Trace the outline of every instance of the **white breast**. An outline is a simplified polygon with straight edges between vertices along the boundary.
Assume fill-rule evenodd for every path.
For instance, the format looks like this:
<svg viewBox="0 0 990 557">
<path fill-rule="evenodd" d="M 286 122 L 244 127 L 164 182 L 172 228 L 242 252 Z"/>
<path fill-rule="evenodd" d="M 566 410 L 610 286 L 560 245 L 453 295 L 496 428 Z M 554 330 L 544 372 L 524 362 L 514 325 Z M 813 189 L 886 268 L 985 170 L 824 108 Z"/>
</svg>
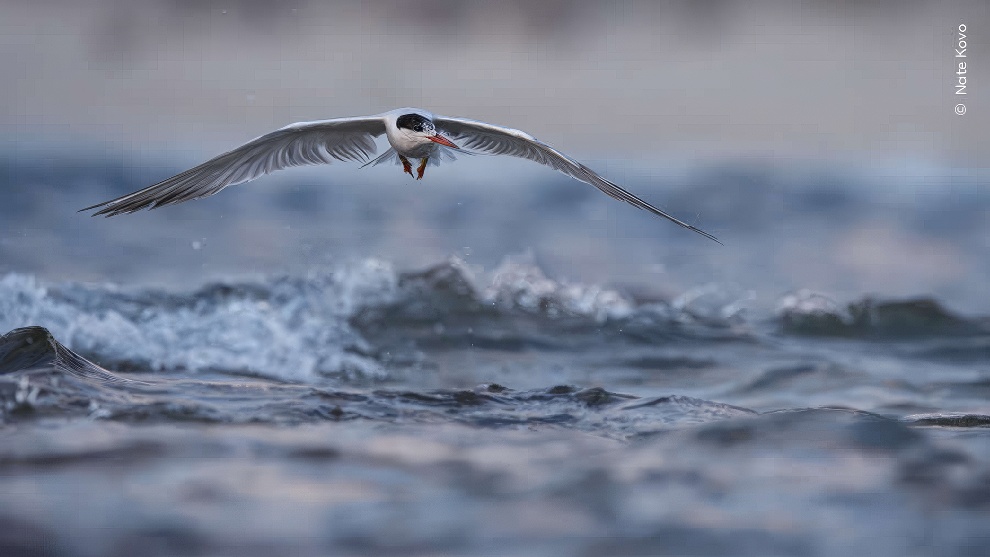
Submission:
<svg viewBox="0 0 990 557">
<path fill-rule="evenodd" d="M 424 147 L 428 147 L 432 142 L 421 137 L 414 137 L 407 133 L 406 130 L 395 128 L 389 128 L 386 134 L 390 145 L 400 154 L 409 157 L 415 157 Z"/>
<path fill-rule="evenodd" d="M 401 155 L 411 158 L 424 158 L 429 156 L 437 150 L 437 144 L 420 135 L 413 134 L 409 130 L 397 128 L 396 120 L 399 115 L 414 112 L 432 120 L 432 114 L 418 109 L 404 108 L 388 112 L 385 119 L 387 140 L 393 149 Z"/>
</svg>

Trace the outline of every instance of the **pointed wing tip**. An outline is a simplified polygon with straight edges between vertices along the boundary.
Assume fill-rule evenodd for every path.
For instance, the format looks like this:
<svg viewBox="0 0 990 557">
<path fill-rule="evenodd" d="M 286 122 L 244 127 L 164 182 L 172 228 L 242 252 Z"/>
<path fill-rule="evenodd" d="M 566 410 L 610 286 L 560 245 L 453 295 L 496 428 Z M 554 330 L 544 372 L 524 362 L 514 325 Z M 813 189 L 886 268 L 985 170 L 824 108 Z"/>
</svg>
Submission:
<svg viewBox="0 0 990 557">
<path fill-rule="evenodd" d="M 98 208 L 104 206 L 101 204 L 97 205 L 80 209 L 76 213 L 81 213 L 90 211 L 96 209 L 99 209 L 88 216 L 95 217 L 103 215 L 107 210 L 107 208 L 101 209 Z"/>
<path fill-rule="evenodd" d="M 694 231 L 703 236 L 711 240 L 724 247 L 726 245 L 713 235 L 695 227 L 691 226 L 689 229 Z"/>
<path fill-rule="evenodd" d="M 84 208 L 77 211 L 78 212 L 84 212 L 96 209 L 98 209 L 89 216 L 94 217 L 102 216 L 106 218 L 129 213 L 135 211 L 121 208 L 116 208 L 112 205 L 108 205 L 108 202 L 99 204 Z"/>
<path fill-rule="evenodd" d="M 88 216 L 95 217 L 103 215 L 111 211 L 110 207 L 105 207 L 104 204 L 98 204 L 96 205 L 80 209 L 76 212 L 80 213 L 90 211 L 95 209 L 99 209 Z M 113 216 L 111 215 L 105 215 L 108 216 Z"/>
<path fill-rule="evenodd" d="M 725 246 L 725 244 L 713 235 L 699 228 L 680 220 L 665 212 L 644 202 L 642 202 L 644 206 L 636 205 L 638 208 L 646 210 L 656 215 L 664 218 L 688 230 L 690 230 L 704 237 L 713 241 L 721 246 Z M 638 199 L 633 196 L 635 200 L 643 201 Z"/>
</svg>

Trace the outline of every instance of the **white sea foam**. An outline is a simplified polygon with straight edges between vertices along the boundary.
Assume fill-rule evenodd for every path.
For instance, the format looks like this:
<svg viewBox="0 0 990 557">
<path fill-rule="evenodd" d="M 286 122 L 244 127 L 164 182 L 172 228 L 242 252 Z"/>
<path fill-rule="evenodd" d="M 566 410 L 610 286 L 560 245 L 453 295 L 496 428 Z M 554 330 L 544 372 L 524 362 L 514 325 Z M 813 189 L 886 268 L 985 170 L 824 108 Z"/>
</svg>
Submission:
<svg viewBox="0 0 990 557">
<path fill-rule="evenodd" d="M 389 265 L 372 259 L 328 273 L 225 286 L 225 293 L 205 289 L 184 295 L 145 291 L 124 292 L 114 285 L 90 286 L 70 283 L 54 286 L 44 285 L 32 276 L 12 274 L 0 278 L 0 329 L 7 330 L 28 325 L 44 326 L 69 347 L 110 366 L 161 369 L 216 370 L 256 373 L 291 380 L 302 380 L 315 374 L 380 375 L 384 372 L 375 360 L 362 354 L 367 347 L 365 341 L 347 324 L 347 317 L 364 304 L 382 303 L 395 293 L 396 275 Z"/>
</svg>

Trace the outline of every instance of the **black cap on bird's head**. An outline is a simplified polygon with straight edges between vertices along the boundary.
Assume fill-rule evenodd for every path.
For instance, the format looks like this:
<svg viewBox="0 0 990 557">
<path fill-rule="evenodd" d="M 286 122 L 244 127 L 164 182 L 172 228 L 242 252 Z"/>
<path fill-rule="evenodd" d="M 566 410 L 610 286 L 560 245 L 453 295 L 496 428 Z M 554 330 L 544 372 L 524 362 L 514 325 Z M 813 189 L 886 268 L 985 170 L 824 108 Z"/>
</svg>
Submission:
<svg viewBox="0 0 990 557">
<path fill-rule="evenodd" d="M 428 118 L 420 114 L 414 113 L 408 113 L 399 116 L 396 120 L 396 127 L 425 135 L 428 140 L 450 148 L 459 149 L 459 147 L 450 140 L 437 132 L 434 123 Z"/>
<path fill-rule="evenodd" d="M 427 118 L 419 114 L 413 113 L 400 115 L 396 120 L 396 126 L 401 129 L 406 129 L 418 132 L 428 132 L 434 129 L 434 124 Z"/>
</svg>

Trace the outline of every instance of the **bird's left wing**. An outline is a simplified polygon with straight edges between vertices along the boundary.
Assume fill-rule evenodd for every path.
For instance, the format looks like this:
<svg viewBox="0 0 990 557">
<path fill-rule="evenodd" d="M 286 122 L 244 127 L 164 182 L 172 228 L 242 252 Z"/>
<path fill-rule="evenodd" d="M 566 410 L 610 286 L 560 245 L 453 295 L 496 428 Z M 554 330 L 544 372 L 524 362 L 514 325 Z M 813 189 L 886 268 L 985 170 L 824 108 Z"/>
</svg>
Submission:
<svg viewBox="0 0 990 557">
<path fill-rule="evenodd" d="M 369 116 L 296 123 L 262 136 L 191 169 L 142 190 L 86 208 L 81 211 L 100 209 L 93 214 L 110 216 L 163 206 L 214 195 L 228 186 L 246 182 L 281 169 L 306 165 L 328 164 L 334 161 L 364 161 L 376 152 L 374 138 L 385 132 L 385 122 L 383 116 Z"/>
<path fill-rule="evenodd" d="M 665 212 L 599 175 L 584 165 L 522 131 L 469 119 L 440 116 L 436 116 L 433 121 L 437 127 L 457 141 L 460 147 L 494 155 L 506 155 L 528 159 L 550 167 L 578 180 L 594 186 L 610 196 L 669 220 L 680 226 L 693 231 L 720 244 L 716 237 Z"/>
</svg>

